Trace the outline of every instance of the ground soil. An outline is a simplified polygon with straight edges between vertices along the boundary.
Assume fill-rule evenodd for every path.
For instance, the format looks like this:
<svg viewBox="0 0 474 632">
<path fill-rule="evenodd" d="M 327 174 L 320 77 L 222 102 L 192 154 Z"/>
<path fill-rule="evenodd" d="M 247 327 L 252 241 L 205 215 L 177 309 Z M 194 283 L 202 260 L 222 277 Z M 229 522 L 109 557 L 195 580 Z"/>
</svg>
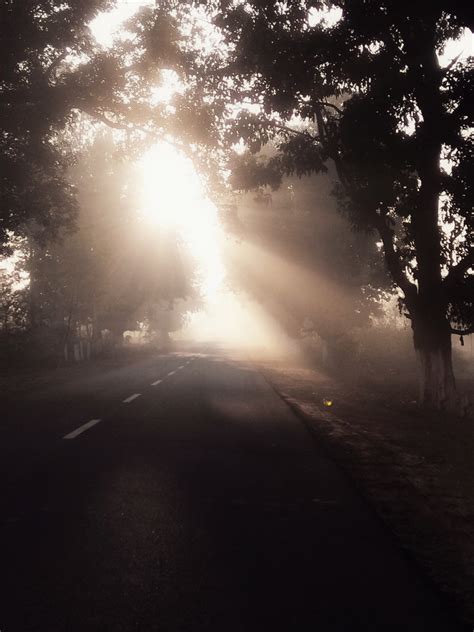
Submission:
<svg viewBox="0 0 474 632">
<path fill-rule="evenodd" d="M 259 367 L 273 387 L 302 417 L 308 427 L 326 447 L 335 460 L 346 470 L 357 486 L 411 557 L 422 567 L 425 573 L 445 594 L 466 622 L 474 624 L 474 424 L 473 418 L 422 411 L 417 404 L 410 381 L 368 383 L 362 384 L 360 380 L 346 382 L 310 368 L 289 368 L 287 363 L 259 363 Z M 469 384 L 463 384 L 463 390 L 469 389 Z"/>
</svg>

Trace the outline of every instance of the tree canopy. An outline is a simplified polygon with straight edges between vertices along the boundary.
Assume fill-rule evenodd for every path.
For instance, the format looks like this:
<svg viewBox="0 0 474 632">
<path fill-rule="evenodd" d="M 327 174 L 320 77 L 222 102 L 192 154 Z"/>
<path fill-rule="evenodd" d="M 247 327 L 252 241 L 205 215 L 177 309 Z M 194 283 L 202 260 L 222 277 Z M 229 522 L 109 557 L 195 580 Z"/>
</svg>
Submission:
<svg viewBox="0 0 474 632">
<path fill-rule="evenodd" d="M 338 182 L 334 189 L 340 208 L 355 227 L 379 236 L 390 277 L 412 326 L 423 373 L 422 398 L 438 405 L 451 398 L 454 388 L 451 360 L 451 333 L 469 334 L 473 327 L 473 159 L 473 81 L 472 58 L 440 64 L 440 55 L 448 43 L 473 26 L 472 15 L 463 1 L 407 2 L 360 0 L 290 0 L 283 2 L 214 0 L 210 2 L 166 0 L 140 9 L 126 26 L 128 33 L 109 48 L 100 48 L 88 29 L 92 18 L 116 4 L 105 0 L 91 0 L 79 3 L 51 1 L 3 2 L 0 15 L 6 34 L 0 82 L 0 119 L 2 127 L 2 169 L 0 242 L 7 243 L 11 232 L 34 231 L 36 240 L 56 235 L 61 226 L 71 223 L 78 208 L 74 188 L 64 176 L 76 149 L 65 131 L 81 113 L 125 133 L 128 140 L 152 141 L 163 137 L 191 155 L 214 184 L 245 189 L 266 185 L 277 188 L 285 177 L 336 170 Z M 156 88 L 172 76 L 178 86 L 168 99 L 156 99 Z"/>
<path fill-rule="evenodd" d="M 2 2 L 0 9 L 0 21 L 2 25 L 2 64 L 0 72 L 0 123 L 2 131 L 0 143 L 0 168 L 2 176 L 0 196 L 0 244 L 4 246 L 11 231 L 20 232 L 29 220 L 35 220 L 39 232 L 55 234 L 60 226 L 71 221 L 77 209 L 72 188 L 64 177 L 71 151 L 56 134 L 71 115 L 70 105 L 71 93 L 58 85 L 62 63 L 69 58 L 77 58 L 93 49 L 86 24 L 99 12 L 111 4 L 103 0 L 90 2 L 66 3 L 50 1 Z"/>
<path fill-rule="evenodd" d="M 425 400 L 448 400 L 453 387 L 450 359 L 450 332 L 471 333 L 474 319 L 473 232 L 473 187 L 468 174 L 473 170 L 473 84 L 472 57 L 462 63 L 456 58 L 442 68 L 438 58 L 449 40 L 460 36 L 465 28 L 473 25 L 471 16 L 462 2 L 377 2 L 354 0 L 327 2 L 283 2 L 227 2 L 201 3 L 223 44 L 204 58 L 199 70 L 207 105 L 215 103 L 216 113 L 226 106 L 219 120 L 220 142 L 227 148 L 236 186 L 247 188 L 263 184 L 278 186 L 283 175 L 325 171 L 329 162 L 335 166 L 339 181 L 335 191 L 342 209 L 356 227 L 376 231 L 382 243 L 386 264 L 412 325 L 425 376 L 422 395 Z M 270 140 L 279 151 L 269 158 L 260 153 Z M 231 150 L 240 141 L 248 150 L 242 157 Z"/>
<path fill-rule="evenodd" d="M 2 176 L 0 195 L 0 244 L 4 249 L 12 232 L 19 235 L 28 224 L 34 223 L 37 238 L 43 236 L 45 241 L 56 236 L 61 226 L 72 226 L 77 209 L 75 190 L 65 176 L 78 151 L 76 128 L 85 117 L 125 131 L 147 123 L 146 134 L 159 136 L 158 120 L 161 109 L 149 103 L 153 87 L 148 68 L 141 61 L 138 49 L 133 55 L 131 45 L 124 43 L 109 51 L 99 45 L 91 32 L 90 25 L 93 19 L 118 4 L 112 0 L 86 0 L 82 2 L 65 2 L 58 0 L 38 0 L 23 2 L 5 1 L 0 8 L 0 19 L 2 26 L 2 67 L 0 73 L 0 125 L 2 130 L 0 167 Z"/>
</svg>

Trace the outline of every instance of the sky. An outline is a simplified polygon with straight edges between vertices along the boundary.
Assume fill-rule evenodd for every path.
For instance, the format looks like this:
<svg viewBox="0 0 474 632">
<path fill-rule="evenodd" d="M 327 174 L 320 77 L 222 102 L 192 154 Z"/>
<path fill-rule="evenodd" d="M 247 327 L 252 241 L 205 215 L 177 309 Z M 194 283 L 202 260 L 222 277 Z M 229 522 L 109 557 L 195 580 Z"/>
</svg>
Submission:
<svg viewBox="0 0 474 632">
<path fill-rule="evenodd" d="M 142 193 L 139 204 L 144 221 L 176 230 L 187 245 L 198 264 L 201 278 L 200 290 L 205 299 L 213 301 L 221 288 L 225 275 L 220 253 L 222 235 L 216 207 L 207 196 L 202 183 L 191 161 L 178 153 L 174 147 L 165 143 L 159 143 L 150 148 L 139 161 L 142 180 L 140 188 Z"/>
<path fill-rule="evenodd" d="M 119 0 L 116 8 L 111 11 L 99 15 L 90 25 L 91 30 L 98 42 L 104 46 L 108 47 L 112 45 L 115 34 L 120 30 L 120 26 L 143 6 L 153 6 L 156 0 Z M 460 55 L 459 59 L 464 60 L 469 56 L 474 56 L 474 35 L 469 29 L 465 29 L 462 37 L 458 40 L 453 40 L 448 43 L 443 53 L 439 55 L 440 64 L 443 68 L 450 63 L 457 55 Z M 339 18 L 339 14 L 338 10 L 334 10 L 326 14 L 324 18 L 329 27 L 335 24 Z M 311 11 L 310 24 L 315 24 L 321 19 L 321 12 L 315 11 Z"/>
<path fill-rule="evenodd" d="M 114 36 L 119 30 L 122 24 L 136 13 L 141 6 L 153 6 L 156 0 L 118 0 L 117 7 L 110 11 L 101 14 L 90 23 L 90 28 L 94 36 L 99 43 L 106 47 L 110 47 L 113 43 Z"/>
</svg>

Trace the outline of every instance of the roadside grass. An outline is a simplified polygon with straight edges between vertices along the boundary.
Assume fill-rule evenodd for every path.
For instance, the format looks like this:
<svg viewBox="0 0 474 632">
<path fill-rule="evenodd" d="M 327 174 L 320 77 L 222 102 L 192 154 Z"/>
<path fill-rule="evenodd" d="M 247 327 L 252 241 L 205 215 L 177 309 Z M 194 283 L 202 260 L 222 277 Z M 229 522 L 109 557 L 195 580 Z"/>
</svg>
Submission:
<svg viewBox="0 0 474 632">
<path fill-rule="evenodd" d="M 393 533 L 402 546 L 446 596 L 466 623 L 474 623 L 474 419 L 424 411 L 418 407 L 410 381 L 402 376 L 397 381 L 368 383 L 339 381 L 317 370 L 306 368 L 288 368 L 287 363 L 258 363 L 259 368 L 278 393 L 304 418 L 306 424 L 331 455 L 348 473 L 362 494 Z M 461 388 L 466 392 L 474 384 L 466 378 Z"/>
</svg>

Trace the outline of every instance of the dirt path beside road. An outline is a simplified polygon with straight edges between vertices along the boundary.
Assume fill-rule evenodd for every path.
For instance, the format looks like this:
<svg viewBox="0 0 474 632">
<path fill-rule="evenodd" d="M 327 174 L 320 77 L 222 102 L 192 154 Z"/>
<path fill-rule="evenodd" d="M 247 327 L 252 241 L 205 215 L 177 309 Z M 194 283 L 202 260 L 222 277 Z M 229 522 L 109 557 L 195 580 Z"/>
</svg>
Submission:
<svg viewBox="0 0 474 632">
<path fill-rule="evenodd" d="M 390 397 L 362 388 L 348 387 L 315 370 L 298 368 L 276 363 L 260 363 L 259 368 L 277 391 L 299 414 L 337 462 L 344 467 L 357 486 L 409 554 L 414 557 L 425 572 L 449 598 L 466 622 L 474 623 L 474 424 L 472 419 L 423 413 L 414 402 L 406 401 L 404 390 L 394 388 Z"/>
</svg>

